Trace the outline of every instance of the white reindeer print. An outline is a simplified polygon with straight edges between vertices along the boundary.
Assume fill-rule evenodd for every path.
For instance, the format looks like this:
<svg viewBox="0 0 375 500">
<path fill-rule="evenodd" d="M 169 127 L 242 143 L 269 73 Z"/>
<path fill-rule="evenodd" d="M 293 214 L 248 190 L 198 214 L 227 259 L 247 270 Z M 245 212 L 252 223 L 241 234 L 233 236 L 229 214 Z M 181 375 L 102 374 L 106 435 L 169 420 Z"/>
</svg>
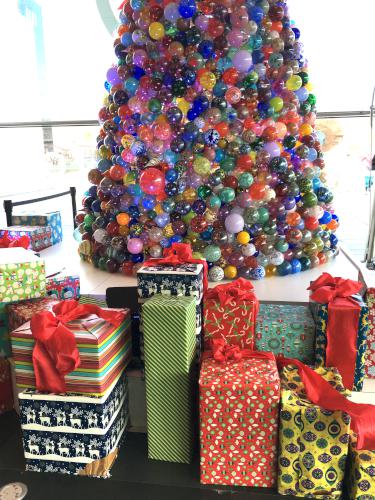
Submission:
<svg viewBox="0 0 375 500">
<path fill-rule="evenodd" d="M 92 445 L 88 445 L 89 450 L 89 454 L 90 458 L 95 459 L 99 459 L 100 457 L 99 450 L 95 449 L 92 449 Z"/>
</svg>

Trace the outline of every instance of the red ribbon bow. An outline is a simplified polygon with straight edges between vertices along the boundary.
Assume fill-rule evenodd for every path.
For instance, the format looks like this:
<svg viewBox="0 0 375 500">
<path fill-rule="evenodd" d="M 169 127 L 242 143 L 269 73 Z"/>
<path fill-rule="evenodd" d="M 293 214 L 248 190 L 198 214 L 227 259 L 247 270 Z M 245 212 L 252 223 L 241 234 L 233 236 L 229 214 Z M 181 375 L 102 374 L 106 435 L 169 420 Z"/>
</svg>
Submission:
<svg viewBox="0 0 375 500">
<path fill-rule="evenodd" d="M 208 270 L 207 261 L 199 259 L 194 259 L 192 253 L 192 249 L 190 244 L 178 243 L 174 243 L 168 248 L 164 249 L 163 253 L 164 257 L 160 259 L 150 259 L 144 262 L 144 265 L 159 265 L 157 264 L 165 265 L 170 264 L 175 265 L 179 265 L 188 263 L 201 264 L 203 265 L 203 283 L 204 291 L 206 291 L 208 287 Z"/>
<path fill-rule="evenodd" d="M 342 377 L 345 387 L 351 390 L 353 388 L 357 355 L 357 342 L 358 328 L 360 313 L 360 306 L 356 300 L 352 298 L 352 295 L 358 293 L 362 287 L 361 283 L 352 280 L 334 277 L 327 273 L 323 273 L 318 279 L 311 283 L 308 289 L 312 291 L 311 299 L 320 303 L 328 303 L 328 319 L 326 333 L 327 338 L 326 357 L 326 366 L 333 366 L 338 368 Z"/>
<path fill-rule="evenodd" d="M 9 232 L 5 231 L 3 236 L 0 239 L 0 248 L 9 248 L 20 247 L 26 249 L 28 249 L 30 245 L 30 238 L 26 235 L 24 235 L 18 238 L 11 239 L 9 236 Z"/>
<path fill-rule="evenodd" d="M 358 437 L 357 449 L 375 450 L 375 406 L 370 404 L 361 404 L 355 403 L 347 399 L 344 395 L 340 393 L 327 381 L 319 374 L 298 360 L 278 357 L 277 362 L 279 370 L 288 365 L 292 365 L 296 366 L 305 388 L 308 399 L 313 403 L 327 410 L 334 411 L 343 411 L 350 415 L 351 419 L 351 427 Z"/>
<path fill-rule="evenodd" d="M 105 310 L 94 304 L 80 304 L 74 300 L 66 300 L 54 305 L 52 311 L 43 311 L 35 313 L 32 318 L 30 324 L 32 335 L 36 341 L 33 351 L 33 363 L 36 382 L 36 388 L 40 391 L 59 393 L 66 392 L 64 376 L 76 369 L 80 363 L 80 357 L 74 334 L 65 324 L 72 320 L 86 317 L 92 313 L 118 327 L 125 318 L 124 312 Z"/>
<path fill-rule="evenodd" d="M 203 359 L 209 358 L 213 358 L 216 362 L 220 363 L 224 363 L 231 360 L 238 362 L 244 359 L 251 359 L 249 358 L 268 360 L 275 360 L 275 355 L 271 352 L 267 352 L 253 351 L 249 349 L 242 349 L 237 345 L 228 345 L 224 339 L 213 339 L 211 342 L 211 351 L 205 351 L 203 355 Z"/>
<path fill-rule="evenodd" d="M 206 293 L 205 298 L 210 299 L 219 300 L 221 306 L 224 306 L 234 301 L 242 300 L 256 303 L 256 315 L 259 305 L 258 301 L 255 295 L 254 288 L 250 281 L 243 278 L 239 278 L 228 284 L 218 285 L 213 288 L 209 289 Z"/>
</svg>

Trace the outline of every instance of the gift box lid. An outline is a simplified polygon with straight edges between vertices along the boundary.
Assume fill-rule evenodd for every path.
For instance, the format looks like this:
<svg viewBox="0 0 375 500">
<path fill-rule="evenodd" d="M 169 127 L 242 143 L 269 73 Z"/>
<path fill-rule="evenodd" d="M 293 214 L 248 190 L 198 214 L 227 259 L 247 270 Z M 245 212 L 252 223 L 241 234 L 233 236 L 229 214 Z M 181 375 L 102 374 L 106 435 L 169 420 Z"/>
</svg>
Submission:
<svg viewBox="0 0 375 500">
<path fill-rule="evenodd" d="M 195 264 L 185 263 L 187 264 L 170 265 L 172 264 L 160 265 L 162 264 L 152 265 L 146 265 L 141 268 L 137 271 L 137 274 L 173 274 L 180 275 L 178 274 L 189 275 L 199 275 L 203 270 L 203 264 Z"/>
<path fill-rule="evenodd" d="M 207 358 L 203 360 L 200 373 L 199 382 L 200 387 L 208 388 L 218 386 L 223 389 L 230 390 L 246 385 L 256 385 L 261 386 L 274 385 L 279 388 L 280 382 L 276 362 L 275 360 L 270 360 L 251 358 L 247 359 L 243 357 L 241 361 L 235 361 L 229 360 L 224 363 L 217 362 L 212 358 Z"/>
<path fill-rule="evenodd" d="M 38 257 L 31 251 L 22 248 L 16 247 L 18 248 L 0 248 L 0 265 L 15 265 L 25 263 L 43 263 L 44 265 L 44 260 Z"/>
</svg>

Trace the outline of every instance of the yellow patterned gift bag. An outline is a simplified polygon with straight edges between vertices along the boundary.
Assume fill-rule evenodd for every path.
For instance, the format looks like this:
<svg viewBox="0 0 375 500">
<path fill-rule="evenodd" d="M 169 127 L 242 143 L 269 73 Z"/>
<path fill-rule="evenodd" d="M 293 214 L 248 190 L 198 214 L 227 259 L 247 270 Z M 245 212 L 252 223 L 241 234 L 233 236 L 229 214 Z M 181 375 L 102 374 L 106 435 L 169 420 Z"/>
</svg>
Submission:
<svg viewBox="0 0 375 500">
<path fill-rule="evenodd" d="M 343 490 L 345 470 L 348 451 L 350 418 L 347 414 L 341 411 L 330 411 L 323 409 L 309 401 L 304 390 L 304 386 L 296 367 L 288 366 L 281 370 L 281 403 L 280 414 L 278 492 L 283 495 L 292 495 L 300 497 L 307 497 L 324 500 L 341 499 Z M 348 395 L 349 391 L 344 388 L 341 377 L 336 369 L 332 368 L 319 367 L 315 371 L 325 378 L 334 387 L 341 392 Z"/>
<path fill-rule="evenodd" d="M 375 500 L 375 451 L 359 450 L 356 449 L 356 438 L 354 434 L 351 434 L 350 439 L 349 454 L 350 466 L 349 464 L 348 485 L 348 489 L 351 500 Z"/>
</svg>

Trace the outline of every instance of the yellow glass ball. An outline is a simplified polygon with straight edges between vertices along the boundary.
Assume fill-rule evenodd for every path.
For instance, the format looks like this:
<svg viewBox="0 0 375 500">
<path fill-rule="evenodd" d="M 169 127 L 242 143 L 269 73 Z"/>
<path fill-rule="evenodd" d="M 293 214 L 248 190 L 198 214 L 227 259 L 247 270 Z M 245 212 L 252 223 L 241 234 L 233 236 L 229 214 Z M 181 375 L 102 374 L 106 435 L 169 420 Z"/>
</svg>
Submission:
<svg viewBox="0 0 375 500">
<path fill-rule="evenodd" d="M 128 172 L 123 178 L 123 184 L 126 185 L 134 184 L 136 179 L 136 176 L 134 172 Z"/>
<path fill-rule="evenodd" d="M 111 157 L 111 153 L 110 149 L 103 145 L 101 145 L 98 151 L 99 153 L 99 157 L 103 159 L 108 159 Z"/>
<path fill-rule="evenodd" d="M 174 233 L 171 222 L 163 228 L 163 232 L 164 236 L 168 237 L 168 238 L 173 236 L 174 234 Z"/>
<path fill-rule="evenodd" d="M 210 209 L 207 209 L 204 215 L 204 216 L 208 223 L 214 223 L 217 218 L 217 213 L 214 211 Z"/>
<path fill-rule="evenodd" d="M 224 274 L 225 278 L 230 279 L 234 279 L 237 275 L 237 269 L 235 266 L 229 265 L 227 266 L 226 266 L 224 270 Z"/>
<path fill-rule="evenodd" d="M 303 82 L 300 76 L 298 75 L 294 75 L 286 81 L 286 86 L 288 90 L 295 91 L 301 88 L 303 83 Z"/>
<path fill-rule="evenodd" d="M 83 240 L 79 245 L 79 253 L 83 255 L 83 256 L 87 256 L 91 255 L 92 251 L 92 247 L 91 242 L 87 240 Z"/>
<path fill-rule="evenodd" d="M 209 71 L 203 73 L 199 79 L 199 81 L 203 88 L 207 90 L 212 90 L 216 83 L 216 78 L 215 74 Z"/>
<path fill-rule="evenodd" d="M 196 200 L 197 196 L 196 190 L 193 188 L 187 188 L 183 194 L 183 197 L 185 201 L 192 202 Z"/>
<path fill-rule="evenodd" d="M 149 34 L 151 38 L 155 40 L 159 40 L 163 38 L 165 34 L 165 30 L 163 24 L 159 22 L 152 22 L 149 27 Z"/>
<path fill-rule="evenodd" d="M 211 162 L 205 157 L 201 156 L 197 156 L 194 161 L 193 163 L 193 167 L 194 171 L 199 175 L 204 176 L 210 175 L 209 174 L 211 170 Z"/>
<path fill-rule="evenodd" d="M 237 234 L 237 240 L 240 244 L 244 245 L 250 242 L 250 236 L 248 232 L 246 231 L 242 231 Z"/>
<path fill-rule="evenodd" d="M 271 264 L 266 267 L 266 275 L 267 277 L 276 276 L 277 274 L 277 266 Z"/>
<path fill-rule="evenodd" d="M 154 210 L 157 214 L 158 215 L 162 214 L 164 211 L 161 205 L 160 204 L 159 202 L 154 208 Z"/>
<path fill-rule="evenodd" d="M 191 106 L 191 104 L 183 98 L 177 98 L 176 101 L 177 107 L 181 110 L 184 115 L 186 115 L 189 110 Z"/>
<path fill-rule="evenodd" d="M 274 97 L 270 99 L 270 104 L 276 112 L 280 112 L 282 109 L 284 105 L 284 102 L 282 98 L 278 97 Z"/>
<path fill-rule="evenodd" d="M 300 126 L 299 131 L 300 135 L 302 136 L 311 135 L 313 131 L 313 127 L 309 124 L 308 123 L 304 123 Z"/>
<path fill-rule="evenodd" d="M 122 146 L 127 149 L 128 148 L 132 145 L 134 141 L 134 137 L 133 136 L 129 134 L 124 134 L 126 135 L 122 136 L 121 141 Z"/>
</svg>

